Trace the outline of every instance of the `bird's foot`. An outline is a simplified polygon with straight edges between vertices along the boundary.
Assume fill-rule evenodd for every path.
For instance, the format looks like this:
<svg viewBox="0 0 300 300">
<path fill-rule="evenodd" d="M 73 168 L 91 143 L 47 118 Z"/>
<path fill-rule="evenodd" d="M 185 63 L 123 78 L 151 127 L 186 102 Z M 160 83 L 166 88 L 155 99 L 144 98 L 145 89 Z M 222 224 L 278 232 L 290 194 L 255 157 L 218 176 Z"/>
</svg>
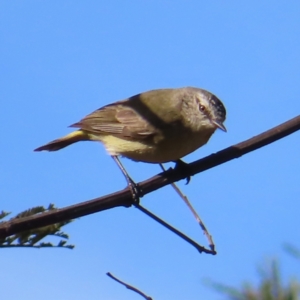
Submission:
<svg viewBox="0 0 300 300">
<path fill-rule="evenodd" d="M 120 169 L 124 176 L 131 191 L 134 203 L 135 204 L 139 204 L 140 197 L 144 196 L 143 195 L 142 192 L 140 188 L 131 178 L 128 174 L 126 170 L 119 159 L 118 156 L 113 155 L 112 157 Z"/>
<path fill-rule="evenodd" d="M 139 204 L 140 200 L 140 197 L 142 197 L 142 193 L 140 187 L 129 177 L 125 178 L 127 179 L 128 185 L 131 191 L 133 200 L 134 202 L 134 204 Z"/>
<path fill-rule="evenodd" d="M 189 165 L 180 159 L 179 159 L 175 161 L 175 165 L 174 169 L 178 171 L 183 174 L 187 173 L 187 166 Z M 191 178 L 190 174 L 189 176 L 186 177 L 186 184 L 188 184 L 190 182 Z"/>
</svg>

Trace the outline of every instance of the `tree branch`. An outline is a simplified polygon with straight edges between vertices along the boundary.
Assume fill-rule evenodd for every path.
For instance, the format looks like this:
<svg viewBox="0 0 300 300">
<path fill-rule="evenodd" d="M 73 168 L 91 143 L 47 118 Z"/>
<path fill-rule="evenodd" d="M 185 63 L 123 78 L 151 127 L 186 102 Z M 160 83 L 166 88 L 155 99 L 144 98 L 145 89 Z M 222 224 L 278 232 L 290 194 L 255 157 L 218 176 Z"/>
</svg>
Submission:
<svg viewBox="0 0 300 300">
<path fill-rule="evenodd" d="M 143 297 L 147 300 L 152 300 L 152 298 L 148 296 L 144 293 L 138 289 L 120 280 L 113 275 L 109 272 L 107 273 L 106 274 L 106 275 L 119 283 L 123 285 L 128 289 L 133 291 L 137 293 Z"/>
<path fill-rule="evenodd" d="M 171 183 L 199 173 L 219 165 L 265 146 L 289 135 L 300 129 L 300 115 L 284 123 L 243 142 L 232 146 L 187 165 L 184 171 L 176 169 L 170 169 L 140 183 L 138 183 L 143 195 L 150 193 Z M 0 239 L 22 231 L 29 230 L 80 217 L 108 209 L 120 206 L 130 207 L 133 203 L 132 195 L 130 189 L 127 188 L 106 196 L 100 197 L 95 199 L 52 211 L 38 214 L 28 217 L 20 218 L 16 218 L 6 222 L 1 223 L 0 228 Z"/>
</svg>

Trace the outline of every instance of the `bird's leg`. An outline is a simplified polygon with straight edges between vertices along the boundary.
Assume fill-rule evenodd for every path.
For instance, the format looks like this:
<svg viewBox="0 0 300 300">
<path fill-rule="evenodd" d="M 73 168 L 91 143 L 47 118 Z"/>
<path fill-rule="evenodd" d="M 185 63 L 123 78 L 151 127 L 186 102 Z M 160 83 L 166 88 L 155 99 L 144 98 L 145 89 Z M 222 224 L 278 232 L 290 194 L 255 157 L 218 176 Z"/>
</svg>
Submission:
<svg viewBox="0 0 300 300">
<path fill-rule="evenodd" d="M 120 169 L 124 176 L 132 193 L 133 199 L 135 203 L 139 203 L 139 199 L 141 195 L 141 194 L 140 190 L 138 186 L 131 178 L 122 164 L 118 157 L 118 156 L 113 155 L 112 157 Z"/>
<path fill-rule="evenodd" d="M 177 160 L 173 162 L 175 162 L 175 166 L 174 169 L 177 170 L 182 173 L 186 173 L 187 165 L 189 165 L 182 160 L 180 159 Z M 191 178 L 191 176 L 187 176 L 186 179 L 186 184 L 188 184 L 190 182 Z"/>
</svg>

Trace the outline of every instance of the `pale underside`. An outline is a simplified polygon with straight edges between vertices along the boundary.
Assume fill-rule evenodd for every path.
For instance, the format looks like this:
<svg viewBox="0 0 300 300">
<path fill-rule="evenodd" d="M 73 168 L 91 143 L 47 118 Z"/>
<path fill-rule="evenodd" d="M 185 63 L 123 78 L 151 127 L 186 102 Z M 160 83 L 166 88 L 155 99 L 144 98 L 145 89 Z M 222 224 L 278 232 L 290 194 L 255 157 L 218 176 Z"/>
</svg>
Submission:
<svg viewBox="0 0 300 300">
<path fill-rule="evenodd" d="M 212 133 L 213 132 L 208 132 L 200 134 L 191 133 L 175 137 L 175 136 L 167 138 L 163 141 L 156 144 L 152 142 L 148 143 L 144 141 L 135 141 L 123 139 L 112 135 L 99 135 L 89 134 L 91 139 L 97 141 L 101 141 L 110 155 L 120 155 L 136 161 L 141 161 L 151 163 L 162 163 L 170 161 L 175 161 L 194 151 L 206 143 L 209 139 Z M 189 143 L 182 141 L 189 138 Z"/>
</svg>

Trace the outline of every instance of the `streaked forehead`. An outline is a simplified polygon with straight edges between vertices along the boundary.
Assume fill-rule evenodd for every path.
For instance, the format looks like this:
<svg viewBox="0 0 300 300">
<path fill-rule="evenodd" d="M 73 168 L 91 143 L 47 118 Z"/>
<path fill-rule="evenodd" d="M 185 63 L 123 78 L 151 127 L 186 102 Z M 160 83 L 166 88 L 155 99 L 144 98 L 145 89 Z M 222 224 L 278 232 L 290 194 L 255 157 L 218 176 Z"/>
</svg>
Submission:
<svg viewBox="0 0 300 300">
<path fill-rule="evenodd" d="M 213 94 L 205 90 L 199 89 L 198 92 L 207 102 L 208 100 L 209 105 L 214 108 L 213 110 L 216 115 L 217 118 L 223 122 L 225 120 L 226 116 L 226 110 L 223 104 L 219 98 L 218 98 Z"/>
<path fill-rule="evenodd" d="M 203 101 L 207 101 L 210 106 L 214 108 L 213 110 L 216 116 L 215 117 L 222 122 L 225 120 L 226 116 L 226 110 L 223 104 L 219 98 L 218 98 L 213 94 L 203 89 L 191 87 L 186 88 L 190 91 L 195 92 L 199 95 L 200 99 L 203 99 Z"/>
<path fill-rule="evenodd" d="M 211 96 L 209 100 L 210 104 L 215 108 L 216 113 L 219 118 L 225 120 L 226 116 L 226 110 L 223 104 L 215 95 L 211 94 Z"/>
</svg>

